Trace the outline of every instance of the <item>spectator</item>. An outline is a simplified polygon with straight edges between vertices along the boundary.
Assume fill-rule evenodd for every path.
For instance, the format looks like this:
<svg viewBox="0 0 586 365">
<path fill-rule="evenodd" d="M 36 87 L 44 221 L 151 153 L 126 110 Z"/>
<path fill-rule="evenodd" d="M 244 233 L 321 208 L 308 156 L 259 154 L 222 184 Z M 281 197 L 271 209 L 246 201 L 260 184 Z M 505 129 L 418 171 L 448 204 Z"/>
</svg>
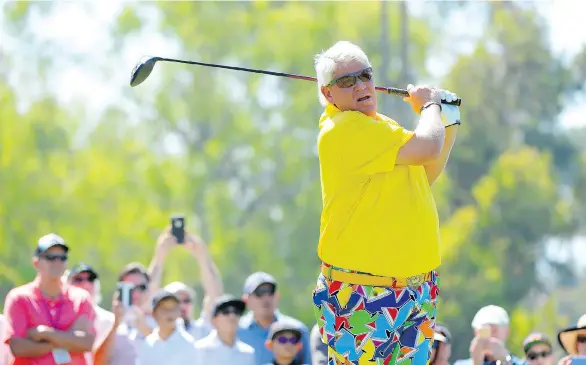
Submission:
<svg viewBox="0 0 586 365">
<path fill-rule="evenodd" d="M 322 341 L 320 332 L 319 331 L 319 327 L 317 324 L 311 329 L 310 340 L 312 363 L 312 365 L 327 365 L 328 361 L 328 352 L 327 345 Z"/>
<path fill-rule="evenodd" d="M 5 320 L 4 316 L 0 313 L 0 365 L 7 365 L 7 358 L 9 350 L 6 345 L 4 339 L 4 328 Z"/>
<path fill-rule="evenodd" d="M 552 344 L 549 338 L 545 335 L 541 333 L 533 333 L 527 336 L 523 342 L 523 349 L 527 359 L 529 365 L 552 365 L 556 362 L 553 353 Z"/>
<path fill-rule="evenodd" d="M 196 354 L 193 337 L 186 332 L 181 327 L 177 327 L 177 320 L 179 317 L 179 299 L 171 293 L 162 290 L 153 298 L 153 313 L 157 326 L 153 331 L 140 346 L 138 350 L 138 365 L 183 365 L 195 362 Z"/>
<path fill-rule="evenodd" d="M 489 305 L 480 309 L 476 314 L 472 322 L 472 326 L 475 336 L 471 343 L 470 350 L 471 358 L 457 361 L 453 365 L 492 365 L 500 361 L 502 365 L 512 365 L 523 364 L 522 360 L 514 356 L 506 349 L 505 344 L 509 334 L 509 317 L 505 309 L 501 307 L 493 305 Z"/>
<path fill-rule="evenodd" d="M 559 332 L 558 339 L 560 345 L 569 356 L 562 358 L 559 363 L 561 365 L 570 365 L 572 356 L 586 356 L 586 313 L 579 318 L 576 326 L 570 327 Z"/>
<path fill-rule="evenodd" d="M 245 303 L 237 299 L 230 295 L 224 295 L 216 300 L 212 314 L 212 323 L 215 329 L 209 336 L 195 343 L 198 361 L 195 363 L 198 365 L 221 365 L 225 364 L 236 365 L 255 365 L 254 349 L 245 343 L 238 340 L 237 336 L 238 322 L 245 309 Z"/>
<path fill-rule="evenodd" d="M 309 342 L 309 334 L 307 328 L 299 321 L 291 317 L 281 314 L 277 309 L 278 302 L 277 283 L 275 279 L 269 274 L 262 272 L 256 272 L 249 276 L 245 281 L 243 292 L 243 299 L 251 311 L 241 318 L 238 335 L 241 340 L 254 348 L 256 357 L 256 364 L 261 365 L 272 361 L 272 352 L 265 347 L 265 342 L 268 338 L 269 328 L 273 322 L 280 321 L 289 321 L 297 324 L 302 333 L 302 351 L 298 352 L 297 360 L 302 363 L 310 363 L 311 357 Z"/>
<path fill-rule="evenodd" d="M 5 333 L 15 364 L 56 364 L 87 365 L 84 352 L 91 351 L 95 336 L 93 325 L 95 314 L 90 296 L 86 291 L 63 284 L 62 277 L 65 271 L 69 248 L 61 237 L 55 234 L 50 234 L 40 238 L 33 257 L 33 264 L 37 272 L 36 278 L 30 283 L 14 288 L 7 294 L 5 302 L 6 329 Z"/>
<path fill-rule="evenodd" d="M 432 351 L 430 357 L 430 365 L 448 365 L 451 354 L 451 335 L 447 328 L 440 325 L 436 325 L 434 333 L 434 341 L 432 347 Z"/>
<path fill-rule="evenodd" d="M 135 342 L 135 346 L 139 346 L 152 331 L 157 324 L 151 313 L 149 300 L 150 296 L 149 290 L 150 278 L 145 267 L 139 263 L 133 262 L 124 267 L 118 278 L 119 282 L 126 282 L 135 286 L 132 292 L 132 306 L 127 312 L 123 323 L 118 326 L 118 330 L 122 336 L 126 336 Z"/>
<path fill-rule="evenodd" d="M 298 328 L 297 323 L 284 321 L 277 321 L 271 325 L 267 340 L 265 344 L 267 348 L 272 351 L 273 357 L 273 361 L 264 365 L 304 365 L 296 359 L 297 355 L 302 349 L 301 336 L 302 338 L 302 331 Z"/>
<path fill-rule="evenodd" d="M 199 265 L 204 291 L 204 298 L 200 317 L 196 320 L 193 319 L 194 309 L 194 302 L 196 298 L 196 292 L 183 283 L 179 282 L 175 282 L 168 285 L 163 288 L 179 297 L 181 304 L 181 312 L 182 324 L 189 333 L 197 340 L 207 336 L 211 331 L 209 303 L 213 303 L 223 292 L 223 284 L 219 272 L 208 251 L 207 246 L 199 236 L 190 233 L 186 231 L 184 244 L 179 245 L 168 228 L 158 238 L 154 256 L 153 257 L 149 269 L 151 280 L 150 288 L 151 292 L 155 292 L 160 288 L 162 275 L 165 261 L 170 250 L 176 247 L 183 247 L 195 258 Z"/>
<path fill-rule="evenodd" d="M 125 316 L 125 309 L 122 303 L 119 303 L 118 292 L 115 292 L 112 302 L 112 308 L 114 312 L 114 323 L 107 333 L 103 341 L 99 342 L 94 346 L 95 350 L 93 356 L 93 365 L 130 365 L 135 364 L 137 357 L 135 346 L 131 339 L 126 335 L 118 333 L 118 328 Z"/>
<path fill-rule="evenodd" d="M 98 273 L 91 267 L 83 263 L 80 263 L 72 268 L 67 277 L 67 280 L 69 284 L 85 290 L 89 293 L 92 299 L 95 316 L 94 327 L 96 331 L 96 338 L 94 342 L 94 348 L 103 341 L 114 324 L 114 315 L 113 313 L 102 308 L 98 305 L 101 299 L 100 295 L 99 278 Z"/>
</svg>

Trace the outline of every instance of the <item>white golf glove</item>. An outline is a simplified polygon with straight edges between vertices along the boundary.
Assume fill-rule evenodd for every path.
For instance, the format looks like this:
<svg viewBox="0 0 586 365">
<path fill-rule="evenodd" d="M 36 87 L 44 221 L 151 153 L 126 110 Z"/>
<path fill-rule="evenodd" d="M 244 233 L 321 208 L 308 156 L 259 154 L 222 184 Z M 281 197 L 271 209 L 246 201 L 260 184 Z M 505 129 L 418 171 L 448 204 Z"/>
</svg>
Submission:
<svg viewBox="0 0 586 365">
<path fill-rule="evenodd" d="M 459 107 L 455 105 L 446 104 L 442 104 L 442 108 L 441 117 L 443 122 L 446 127 L 451 125 L 460 123 L 460 114 Z M 440 94 L 442 101 L 450 102 L 458 99 L 456 94 L 444 89 L 440 89 Z"/>
</svg>

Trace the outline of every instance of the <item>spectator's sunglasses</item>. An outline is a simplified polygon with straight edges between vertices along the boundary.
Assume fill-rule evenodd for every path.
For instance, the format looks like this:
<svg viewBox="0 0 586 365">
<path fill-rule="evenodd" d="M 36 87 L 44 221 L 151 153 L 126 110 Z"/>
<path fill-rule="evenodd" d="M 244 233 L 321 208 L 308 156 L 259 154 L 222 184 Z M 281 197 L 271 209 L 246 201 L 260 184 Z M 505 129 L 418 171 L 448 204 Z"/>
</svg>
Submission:
<svg viewBox="0 0 586 365">
<path fill-rule="evenodd" d="M 41 258 L 46 260 L 52 262 L 59 260 L 59 261 L 64 262 L 68 260 L 68 256 L 64 254 L 62 255 L 48 254 L 44 254 L 40 256 Z"/>
<path fill-rule="evenodd" d="M 141 284 L 139 285 L 135 285 L 134 288 L 135 289 L 139 291 L 144 292 L 148 289 L 148 285 L 146 284 Z"/>
<path fill-rule="evenodd" d="M 87 283 L 92 283 L 97 279 L 92 275 L 86 277 L 84 276 L 77 276 L 73 278 L 73 282 L 78 283 L 89 282 Z"/>
<path fill-rule="evenodd" d="M 253 292 L 252 294 L 257 297 L 261 297 L 265 295 L 271 295 L 271 296 L 275 294 L 276 288 L 274 285 L 267 285 L 269 286 L 260 287 L 256 288 Z"/>
<path fill-rule="evenodd" d="M 547 350 L 549 351 L 535 352 L 528 352 L 527 354 L 527 358 L 530 360 L 535 360 L 541 357 L 544 358 L 545 358 L 551 355 L 552 354 L 551 350 Z"/>
<path fill-rule="evenodd" d="M 354 73 L 348 74 L 340 77 L 333 80 L 325 86 L 329 87 L 335 84 L 341 88 L 347 88 L 354 87 L 357 82 L 357 79 L 359 79 L 365 83 L 372 80 L 373 75 L 371 66 L 365 69 Z"/>
<path fill-rule="evenodd" d="M 579 335 L 578 334 L 576 342 L 577 341 L 579 343 L 586 343 L 586 335 Z"/>
<path fill-rule="evenodd" d="M 300 340 L 300 339 L 296 337 L 278 336 L 276 339 L 278 343 L 283 344 L 284 344 L 291 343 L 289 344 L 296 345 Z"/>
</svg>

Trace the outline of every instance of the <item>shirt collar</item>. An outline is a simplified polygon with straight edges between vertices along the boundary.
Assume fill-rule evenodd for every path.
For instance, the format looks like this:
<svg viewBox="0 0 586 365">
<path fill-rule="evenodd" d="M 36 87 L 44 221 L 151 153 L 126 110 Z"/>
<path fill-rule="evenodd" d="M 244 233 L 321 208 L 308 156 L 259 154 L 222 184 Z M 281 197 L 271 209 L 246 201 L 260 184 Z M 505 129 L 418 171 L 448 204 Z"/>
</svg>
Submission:
<svg viewBox="0 0 586 365">
<path fill-rule="evenodd" d="M 237 338 L 234 339 L 234 342 L 232 346 L 228 345 L 222 341 L 218 334 L 217 330 L 213 330 L 211 334 L 210 335 L 213 343 L 216 345 L 230 349 L 232 349 L 236 348 L 237 344 Z"/>
<path fill-rule="evenodd" d="M 67 290 L 66 285 L 62 285 L 60 295 L 54 298 L 52 298 L 47 296 L 43 294 L 40 288 L 40 278 L 36 277 L 31 283 L 35 297 L 51 302 L 55 302 L 58 303 L 64 300 L 67 293 Z"/>
<path fill-rule="evenodd" d="M 159 327 L 157 327 L 153 330 L 152 334 L 155 340 L 159 341 L 168 342 L 175 341 L 182 336 L 180 334 L 178 329 L 176 328 L 167 339 L 162 339 L 159 335 Z"/>
</svg>

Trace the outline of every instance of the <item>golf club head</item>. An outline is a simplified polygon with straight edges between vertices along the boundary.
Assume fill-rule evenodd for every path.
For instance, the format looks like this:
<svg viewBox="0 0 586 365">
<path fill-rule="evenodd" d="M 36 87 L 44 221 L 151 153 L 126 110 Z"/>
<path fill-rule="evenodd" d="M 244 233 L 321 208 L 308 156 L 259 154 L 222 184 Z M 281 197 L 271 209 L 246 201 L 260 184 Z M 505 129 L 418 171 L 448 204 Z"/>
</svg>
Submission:
<svg viewBox="0 0 586 365">
<path fill-rule="evenodd" d="M 131 73 L 130 84 L 131 88 L 136 86 L 139 85 L 146 80 L 151 73 L 154 67 L 156 62 L 161 59 L 158 57 L 143 57 L 139 63 L 135 66 Z"/>
</svg>

